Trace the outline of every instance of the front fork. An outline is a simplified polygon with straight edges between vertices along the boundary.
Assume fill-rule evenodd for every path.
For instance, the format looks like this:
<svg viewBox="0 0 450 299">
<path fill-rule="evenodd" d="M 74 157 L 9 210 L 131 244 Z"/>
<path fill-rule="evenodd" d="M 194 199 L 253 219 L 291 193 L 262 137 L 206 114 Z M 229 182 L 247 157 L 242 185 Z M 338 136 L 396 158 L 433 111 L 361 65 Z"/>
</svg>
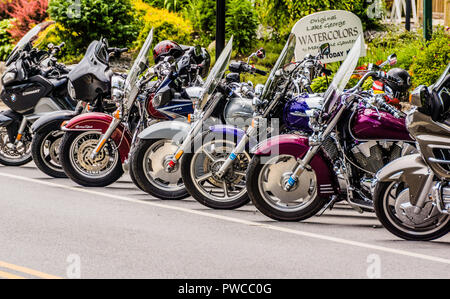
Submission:
<svg viewBox="0 0 450 299">
<path fill-rule="evenodd" d="M 231 153 L 216 173 L 216 174 L 220 179 L 224 175 L 228 168 L 230 167 L 237 156 L 237 153 L 241 153 L 250 139 L 250 137 L 254 136 L 257 132 L 257 130 L 256 126 L 250 126 L 246 131 L 244 135 Z"/>
<path fill-rule="evenodd" d="M 172 171 L 175 167 L 182 156 L 190 145 L 192 137 L 190 136 L 196 136 L 201 131 L 203 122 L 201 118 L 200 120 L 196 121 L 187 134 L 182 143 L 178 148 L 177 150 L 170 161 L 169 161 L 167 165 L 167 169 L 168 171 Z"/>
<path fill-rule="evenodd" d="M 21 141 L 22 138 L 28 122 L 28 118 L 24 116 L 22 120 L 14 142 L 14 145 L 17 145 L 19 141 Z"/>
<path fill-rule="evenodd" d="M 106 142 L 121 123 L 122 119 L 117 111 L 114 113 L 114 117 L 106 132 L 100 137 L 100 139 L 95 148 L 92 152 L 90 157 L 91 159 L 95 159 L 98 154 L 102 149 Z"/>
<path fill-rule="evenodd" d="M 317 153 L 321 146 L 323 142 L 331 133 L 334 129 L 336 125 L 346 108 L 346 105 L 342 105 L 342 106 L 331 121 L 326 127 L 323 132 L 318 134 L 317 141 L 314 141 L 314 145 L 311 146 L 303 158 L 297 160 L 296 166 L 292 174 L 287 181 L 284 186 L 285 191 L 290 191 L 291 189 L 296 183 L 299 177 L 304 171 L 304 170 L 308 168 L 311 161 Z M 310 138 L 310 144 L 311 142 L 311 136 Z"/>
<path fill-rule="evenodd" d="M 23 116 L 20 126 L 15 139 L 14 142 L 14 146 L 15 146 L 21 141 L 26 129 L 29 122 L 32 122 L 38 119 L 41 115 L 32 115 L 30 116 Z"/>
</svg>

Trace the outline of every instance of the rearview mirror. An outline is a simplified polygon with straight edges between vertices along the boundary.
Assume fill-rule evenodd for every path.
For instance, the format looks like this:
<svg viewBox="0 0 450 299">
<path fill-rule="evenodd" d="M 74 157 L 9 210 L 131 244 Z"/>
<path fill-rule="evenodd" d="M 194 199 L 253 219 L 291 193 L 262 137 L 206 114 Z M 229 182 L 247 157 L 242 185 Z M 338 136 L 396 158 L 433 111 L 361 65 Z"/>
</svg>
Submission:
<svg viewBox="0 0 450 299">
<path fill-rule="evenodd" d="M 325 43 L 325 44 L 320 45 L 320 54 L 323 55 L 329 55 L 330 53 L 330 45 L 329 43 Z"/>
<path fill-rule="evenodd" d="M 397 57 L 395 53 L 393 54 L 391 54 L 388 58 L 387 60 L 390 65 L 392 66 L 396 64 L 397 62 Z"/>
<path fill-rule="evenodd" d="M 266 54 L 266 52 L 264 48 L 260 48 L 256 53 L 256 56 L 260 59 L 261 59 L 265 58 Z"/>
</svg>

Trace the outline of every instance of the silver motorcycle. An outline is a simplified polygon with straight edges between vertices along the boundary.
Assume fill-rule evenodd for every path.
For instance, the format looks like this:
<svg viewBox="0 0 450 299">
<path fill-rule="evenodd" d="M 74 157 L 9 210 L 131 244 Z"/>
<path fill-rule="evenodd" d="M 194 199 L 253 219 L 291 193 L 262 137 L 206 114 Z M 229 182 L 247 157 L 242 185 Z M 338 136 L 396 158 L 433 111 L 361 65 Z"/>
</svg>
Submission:
<svg viewBox="0 0 450 299">
<path fill-rule="evenodd" d="M 375 210 L 378 218 L 385 228 L 398 237 L 408 240 L 432 240 L 440 237 L 448 233 L 450 229 L 450 123 L 450 63 L 444 72 L 435 84 L 428 87 L 420 86 L 415 89 L 411 96 L 411 104 L 416 107 L 409 111 L 406 120 L 406 125 L 410 134 L 415 140 L 420 153 L 402 157 L 388 164 L 377 173 L 372 188 Z"/>
</svg>

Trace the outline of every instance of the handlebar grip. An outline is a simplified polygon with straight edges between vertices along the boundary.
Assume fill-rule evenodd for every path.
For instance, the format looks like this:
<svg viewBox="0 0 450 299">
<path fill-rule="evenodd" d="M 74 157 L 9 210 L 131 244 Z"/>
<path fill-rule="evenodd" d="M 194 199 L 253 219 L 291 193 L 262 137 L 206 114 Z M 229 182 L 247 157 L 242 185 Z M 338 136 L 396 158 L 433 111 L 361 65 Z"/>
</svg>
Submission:
<svg viewBox="0 0 450 299">
<path fill-rule="evenodd" d="M 312 94 L 313 92 L 313 91 L 310 86 L 311 85 L 306 85 L 305 88 L 306 89 L 308 93 Z"/>
<path fill-rule="evenodd" d="M 255 68 L 255 71 L 254 72 L 260 75 L 265 76 L 267 75 L 267 72 L 259 69 Z"/>
</svg>

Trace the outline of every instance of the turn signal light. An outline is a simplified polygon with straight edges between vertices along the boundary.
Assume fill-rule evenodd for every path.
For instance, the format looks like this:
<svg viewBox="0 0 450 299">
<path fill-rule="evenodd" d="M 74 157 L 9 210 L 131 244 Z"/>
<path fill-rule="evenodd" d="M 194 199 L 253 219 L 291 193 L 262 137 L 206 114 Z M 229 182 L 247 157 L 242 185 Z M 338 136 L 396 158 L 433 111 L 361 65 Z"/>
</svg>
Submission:
<svg viewBox="0 0 450 299">
<path fill-rule="evenodd" d="M 188 123 L 191 123 L 192 118 L 192 114 L 188 114 L 187 119 Z"/>
<path fill-rule="evenodd" d="M 175 156 L 176 161 L 177 160 L 181 157 L 184 152 L 181 150 L 177 152 Z"/>
</svg>

